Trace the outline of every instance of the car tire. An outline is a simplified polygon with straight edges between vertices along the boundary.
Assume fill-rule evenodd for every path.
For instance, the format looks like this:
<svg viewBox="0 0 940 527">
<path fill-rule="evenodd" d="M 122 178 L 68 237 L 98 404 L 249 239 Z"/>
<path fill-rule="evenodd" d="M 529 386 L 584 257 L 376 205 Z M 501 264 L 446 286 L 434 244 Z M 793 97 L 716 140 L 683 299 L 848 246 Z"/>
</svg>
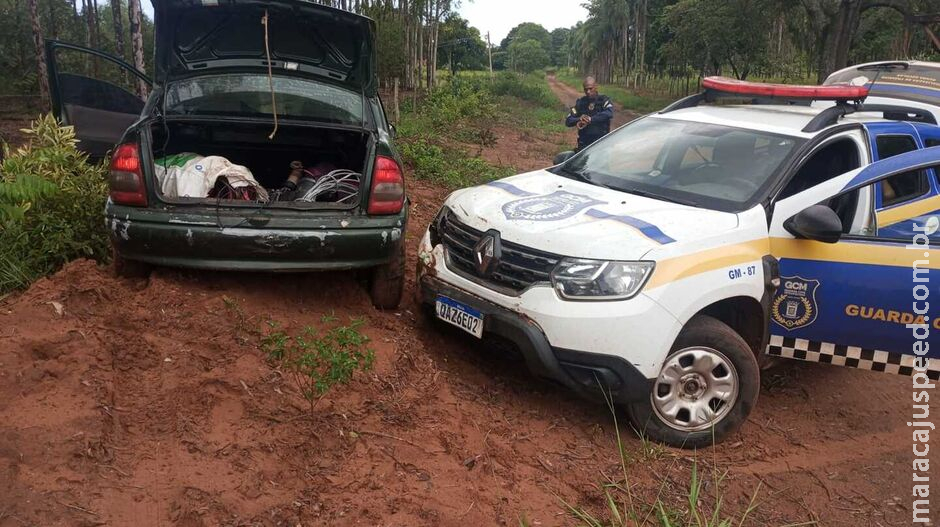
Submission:
<svg viewBox="0 0 940 527">
<path fill-rule="evenodd" d="M 127 278 L 148 278 L 152 269 L 150 264 L 134 260 L 130 260 L 123 257 L 112 249 L 112 257 L 115 274 L 120 277 Z"/>
<path fill-rule="evenodd" d="M 760 386 L 759 368 L 753 352 L 742 337 L 726 324 L 710 316 L 697 316 L 690 321 L 679 335 L 657 378 L 652 384 L 650 396 L 643 401 L 631 404 L 628 408 L 632 422 L 638 432 L 651 439 L 682 448 L 700 448 L 721 442 L 740 428 L 757 402 Z"/>
<path fill-rule="evenodd" d="M 376 308 L 386 310 L 396 309 L 401 302 L 405 281 L 405 256 L 404 243 L 399 243 L 389 262 L 373 269 L 369 286 L 372 303 Z"/>
</svg>

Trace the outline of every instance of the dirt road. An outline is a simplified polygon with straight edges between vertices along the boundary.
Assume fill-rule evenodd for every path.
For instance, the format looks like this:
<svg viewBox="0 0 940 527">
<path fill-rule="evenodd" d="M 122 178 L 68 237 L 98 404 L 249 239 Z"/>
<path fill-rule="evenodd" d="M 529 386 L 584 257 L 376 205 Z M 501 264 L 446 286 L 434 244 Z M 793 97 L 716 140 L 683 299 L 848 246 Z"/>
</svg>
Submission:
<svg viewBox="0 0 940 527">
<path fill-rule="evenodd" d="M 407 299 L 397 312 L 375 312 L 354 276 L 346 274 L 302 275 L 235 274 L 158 269 L 149 280 L 117 280 L 109 270 L 81 260 L 19 295 L 0 300 L 0 526 L 41 525 L 119 526 L 384 525 L 574 525 L 561 500 L 604 514 L 602 484 L 621 480 L 611 416 L 601 405 L 580 401 L 556 386 L 533 379 L 504 352 L 426 320 L 410 297 L 415 285 L 409 282 Z M 681 511 L 693 461 L 708 478 L 715 470 L 728 476 L 720 483 L 724 511 L 742 510 L 759 484 L 759 507 L 747 525 L 780 525 L 816 521 L 818 525 L 853 526 L 907 525 L 911 515 L 911 379 L 830 366 L 793 363 L 765 375 L 758 406 L 744 430 L 725 444 L 698 454 L 646 445 L 624 428 L 633 494 L 638 503 L 650 503 L 658 496 Z M 342 318 L 365 316 L 376 354 L 375 370 L 330 394 L 312 414 L 286 379 L 267 365 L 248 329 L 274 319 L 291 330 L 317 324 L 326 313 Z M 448 191 L 409 179 L 413 219 L 407 233 L 409 268 L 413 270 L 416 242 Z"/>
</svg>

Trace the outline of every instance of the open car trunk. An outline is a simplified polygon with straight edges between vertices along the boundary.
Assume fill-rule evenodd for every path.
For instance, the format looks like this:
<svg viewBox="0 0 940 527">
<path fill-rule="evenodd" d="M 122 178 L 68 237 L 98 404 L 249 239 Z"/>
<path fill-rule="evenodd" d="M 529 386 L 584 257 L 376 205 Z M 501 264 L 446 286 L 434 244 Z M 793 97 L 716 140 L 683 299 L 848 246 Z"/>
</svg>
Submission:
<svg viewBox="0 0 940 527">
<path fill-rule="evenodd" d="M 189 203 L 200 202 L 240 206 L 351 209 L 359 205 L 367 182 L 364 176 L 370 164 L 373 142 L 369 132 L 326 127 L 287 125 L 281 124 L 274 139 L 268 139 L 272 129 L 271 123 L 259 123 L 220 121 L 177 120 L 157 121 L 151 127 L 155 182 L 158 194 L 164 201 Z"/>
</svg>

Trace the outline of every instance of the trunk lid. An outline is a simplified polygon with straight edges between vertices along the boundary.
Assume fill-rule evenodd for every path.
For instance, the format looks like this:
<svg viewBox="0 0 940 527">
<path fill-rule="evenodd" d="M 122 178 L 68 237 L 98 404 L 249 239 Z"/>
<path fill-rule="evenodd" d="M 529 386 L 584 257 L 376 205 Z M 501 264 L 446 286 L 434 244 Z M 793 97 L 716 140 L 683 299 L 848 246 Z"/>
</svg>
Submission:
<svg viewBox="0 0 940 527">
<path fill-rule="evenodd" d="M 303 0 L 154 0 L 156 41 L 155 65 L 157 82 L 161 84 L 191 75 L 227 72 L 268 73 L 263 16 L 268 11 L 268 43 L 273 73 L 278 76 L 297 76 L 326 79 L 370 96 L 376 93 L 375 52 L 375 23 L 367 17 Z"/>
<path fill-rule="evenodd" d="M 480 231 L 497 230 L 505 240 L 536 249 L 565 256 L 615 260 L 632 260 L 641 258 L 652 249 L 678 242 L 694 240 L 735 228 L 739 223 L 735 214 L 699 208 L 657 200 L 596 186 L 555 175 L 543 170 L 509 178 L 459 192 L 449 200 L 449 205 L 460 221 Z"/>
</svg>

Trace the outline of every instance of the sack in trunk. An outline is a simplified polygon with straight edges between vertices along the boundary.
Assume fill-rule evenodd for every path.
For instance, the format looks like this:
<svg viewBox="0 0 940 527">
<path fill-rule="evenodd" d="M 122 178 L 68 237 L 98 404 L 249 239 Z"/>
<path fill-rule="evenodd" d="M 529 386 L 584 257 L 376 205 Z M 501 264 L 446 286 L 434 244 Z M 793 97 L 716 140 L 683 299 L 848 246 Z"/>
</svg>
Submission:
<svg viewBox="0 0 940 527">
<path fill-rule="evenodd" d="M 156 176 L 163 196 L 171 198 L 184 197 L 206 198 L 218 179 L 224 178 L 233 189 L 251 187 L 255 189 L 259 201 L 268 201 L 268 195 L 265 189 L 256 181 L 248 168 L 231 162 L 222 156 L 203 156 L 192 153 L 182 153 L 156 160 L 155 165 Z"/>
</svg>

